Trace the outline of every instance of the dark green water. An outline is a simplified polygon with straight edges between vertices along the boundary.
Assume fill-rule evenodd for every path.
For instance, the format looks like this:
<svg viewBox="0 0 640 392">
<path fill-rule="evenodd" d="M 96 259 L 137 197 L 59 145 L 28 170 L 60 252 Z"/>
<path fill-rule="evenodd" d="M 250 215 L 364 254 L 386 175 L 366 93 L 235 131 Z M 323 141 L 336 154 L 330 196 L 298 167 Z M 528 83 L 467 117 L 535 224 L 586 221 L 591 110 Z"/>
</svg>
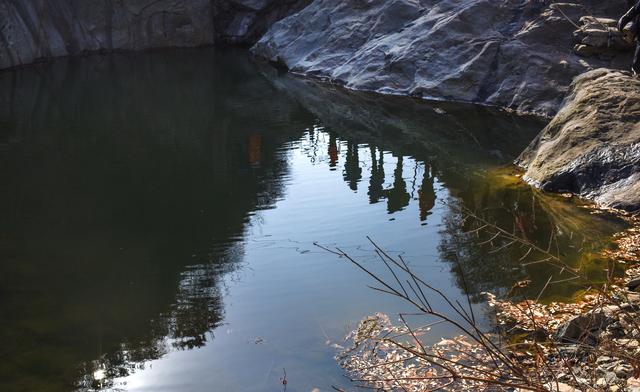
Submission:
<svg viewBox="0 0 640 392">
<path fill-rule="evenodd" d="M 571 264 L 582 263 L 596 275 L 604 267 L 592 260 L 591 252 L 605 245 L 621 224 L 606 216 L 595 216 L 567 200 L 533 191 L 503 169 L 545 124 L 493 110 L 464 105 L 438 104 L 349 92 L 296 79 L 252 63 L 244 53 L 191 50 L 65 60 L 0 75 L 0 309 L 0 391 L 132 390 L 136 391 L 281 391 L 282 368 L 287 368 L 288 391 L 331 391 L 331 385 L 348 387 L 348 381 L 332 359 L 336 352 L 328 343 L 337 342 L 363 317 L 378 311 L 396 314 L 407 306 L 365 288 L 371 281 L 353 266 L 313 246 L 313 241 L 343 248 L 376 271 L 380 268 L 366 235 L 394 254 L 402 254 L 416 271 L 453 298 L 463 299 L 460 270 L 453 261 L 459 258 L 473 296 L 486 289 L 505 294 L 517 280 L 533 279 L 525 294 L 537 293 L 550 275 L 562 280 L 563 276 L 545 264 L 522 265 L 536 256 L 522 259 L 521 248 L 495 253 L 478 237 L 464 233 L 473 228 L 458 215 L 461 205 L 545 248 L 553 231 L 556 252 Z M 574 281 L 548 287 L 545 299 L 569 297 L 582 286 Z M 454 333 L 443 326 L 431 332 L 434 341 Z"/>
</svg>

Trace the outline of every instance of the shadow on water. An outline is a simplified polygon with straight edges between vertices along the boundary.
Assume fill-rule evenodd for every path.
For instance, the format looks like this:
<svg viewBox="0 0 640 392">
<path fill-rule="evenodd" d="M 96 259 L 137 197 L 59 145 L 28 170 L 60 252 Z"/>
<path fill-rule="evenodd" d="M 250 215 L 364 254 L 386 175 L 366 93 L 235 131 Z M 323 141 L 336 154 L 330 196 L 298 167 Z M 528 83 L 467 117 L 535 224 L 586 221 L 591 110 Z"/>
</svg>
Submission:
<svg viewBox="0 0 640 392">
<path fill-rule="evenodd" d="M 241 238 L 250 212 L 269 207 L 283 194 L 281 181 L 287 171 L 286 161 L 278 151 L 280 144 L 294 137 L 313 118 L 294 102 L 275 99 L 277 94 L 265 79 L 252 76 L 248 61 L 224 61 L 212 52 L 197 51 L 183 57 L 182 53 L 102 57 L 57 61 L 51 65 L 0 76 L 4 102 L 2 148 L 2 242 L 0 253 L 2 364 L 0 368 L 0 383 L 22 390 L 65 390 L 64 384 L 75 379 L 77 364 L 104 354 L 111 368 L 123 373 L 140 361 L 156 358 L 167 351 L 165 337 L 177 348 L 203 346 L 209 333 L 224 317 L 219 275 L 234 269 L 243 252 Z M 245 142 L 263 133 L 260 156 Z"/>
<path fill-rule="evenodd" d="M 601 248 L 622 224 L 606 216 L 594 216 L 564 200 L 533 191 L 500 167 L 509 163 L 543 125 L 535 119 L 517 117 L 491 109 L 349 92 L 286 76 L 251 62 L 243 53 L 187 50 L 171 52 L 69 59 L 0 75 L 0 175 L 5 191 L 0 194 L 0 389 L 21 391 L 107 388 L 115 378 L 124 376 L 171 351 L 205 346 L 225 317 L 225 277 L 251 261 L 244 260 L 248 226 L 252 226 L 257 211 L 269 209 L 288 198 L 287 187 L 296 181 L 294 151 L 301 151 L 306 161 L 340 173 L 342 185 L 362 197 L 362 213 L 381 204 L 390 220 L 410 210 L 421 225 L 438 224 L 437 262 L 461 260 L 465 273 L 472 278 L 473 295 L 485 290 L 506 292 L 517 279 L 533 278 L 532 293 L 549 272 L 542 266 L 522 267 L 517 251 L 495 254 L 467 234 L 455 205 L 478 211 L 498 224 L 543 244 L 551 231 L 558 231 L 558 251 L 572 263 L 584 262 L 585 250 Z M 314 203 L 340 206 L 341 200 L 319 190 L 311 203 L 303 202 L 310 219 L 327 214 L 324 209 L 313 210 Z M 568 297 L 580 286 L 568 284 L 550 290 L 549 297 Z M 401 236 L 418 230 L 411 225 L 392 235 Z M 304 233 L 305 227 L 289 227 L 292 236 Z M 434 215 L 441 202 L 442 218 Z"/>
</svg>

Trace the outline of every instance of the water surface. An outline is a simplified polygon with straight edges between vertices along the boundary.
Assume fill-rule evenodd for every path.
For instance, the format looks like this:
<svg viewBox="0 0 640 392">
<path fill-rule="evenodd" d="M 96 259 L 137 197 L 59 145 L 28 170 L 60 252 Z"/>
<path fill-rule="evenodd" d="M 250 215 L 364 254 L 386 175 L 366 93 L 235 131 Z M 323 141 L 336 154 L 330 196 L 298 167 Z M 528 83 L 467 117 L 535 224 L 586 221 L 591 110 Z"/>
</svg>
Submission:
<svg viewBox="0 0 640 392">
<path fill-rule="evenodd" d="M 382 271 L 367 235 L 393 254 L 402 254 L 416 271 L 453 298 L 463 300 L 462 271 L 474 300 L 485 290 L 507 294 L 515 282 L 532 279 L 522 295 L 537 293 L 550 276 L 559 281 L 566 276 L 533 258 L 517 248 L 495 253 L 482 236 L 469 235 L 470 225 L 459 212 L 462 206 L 544 248 L 552 237 L 555 252 L 572 265 L 584 264 L 596 279 L 604 266 L 592 256 L 622 224 L 609 217 L 591 214 L 572 201 L 536 192 L 518 180 L 509 164 L 544 125 L 540 121 L 476 106 L 433 103 L 350 92 L 286 76 L 268 67 L 252 63 L 246 54 L 206 49 L 68 59 L 0 75 L 0 215 L 0 391 L 126 390 L 137 391 L 280 391 L 284 368 L 288 379 L 287 391 L 325 391 L 350 385 L 333 359 L 336 344 L 361 318 L 379 311 L 395 314 L 408 308 L 400 302 L 365 288 L 372 282 L 352 265 L 312 245 L 339 246 L 375 271 Z M 583 286 L 578 281 L 549 286 L 543 299 L 568 298 Z M 426 338 L 434 341 L 455 332 L 441 325 Z"/>
</svg>

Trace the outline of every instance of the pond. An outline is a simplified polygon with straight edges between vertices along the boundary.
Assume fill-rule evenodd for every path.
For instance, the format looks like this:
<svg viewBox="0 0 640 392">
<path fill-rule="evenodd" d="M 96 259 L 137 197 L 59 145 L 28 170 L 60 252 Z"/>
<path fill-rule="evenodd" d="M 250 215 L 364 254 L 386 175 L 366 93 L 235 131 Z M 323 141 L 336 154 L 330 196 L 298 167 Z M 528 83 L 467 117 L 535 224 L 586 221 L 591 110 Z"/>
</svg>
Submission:
<svg viewBox="0 0 640 392">
<path fill-rule="evenodd" d="M 613 217 L 592 213 L 575 200 L 539 193 L 520 181 L 510 162 L 545 125 L 540 120 L 469 105 L 433 102 L 352 92 L 283 74 L 265 65 L 254 63 L 245 52 L 198 49 L 64 59 L 0 75 L 0 214 L 0 391 L 128 390 L 133 391 L 281 391 L 284 368 L 288 377 L 287 391 L 330 391 L 332 385 L 348 388 L 350 383 L 334 360 L 336 345 L 362 318 L 380 311 L 392 315 L 408 308 L 401 301 L 368 289 L 373 280 L 350 263 L 314 245 L 339 247 L 373 270 L 384 271 L 367 236 L 393 255 L 402 255 L 416 273 L 454 299 L 466 299 L 464 282 L 485 327 L 490 328 L 491 318 L 481 301 L 480 292 L 510 293 L 515 283 L 531 279 L 520 295 L 535 295 L 552 279 L 542 296 L 546 300 L 572 298 L 584 285 L 522 247 L 492 242 L 467 219 L 469 212 L 588 272 L 591 279 L 600 279 L 605 267 L 597 254 L 624 225 Z M 434 342 L 456 332 L 439 325 L 425 338 Z"/>
</svg>

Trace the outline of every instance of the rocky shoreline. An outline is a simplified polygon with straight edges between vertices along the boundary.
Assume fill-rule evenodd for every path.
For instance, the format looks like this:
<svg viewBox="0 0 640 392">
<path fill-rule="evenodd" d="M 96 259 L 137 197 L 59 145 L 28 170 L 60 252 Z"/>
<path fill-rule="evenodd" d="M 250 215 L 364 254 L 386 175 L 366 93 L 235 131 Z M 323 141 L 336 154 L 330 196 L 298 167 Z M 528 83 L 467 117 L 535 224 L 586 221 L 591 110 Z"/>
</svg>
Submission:
<svg viewBox="0 0 640 392">
<path fill-rule="evenodd" d="M 530 300 L 519 302 L 498 299 L 492 294 L 486 294 L 490 306 L 496 309 L 496 318 L 505 333 L 518 341 L 518 347 L 525 347 L 525 351 L 533 346 L 539 347 L 544 360 L 557 376 L 557 385 L 550 389 L 560 391 L 623 391 L 636 392 L 640 391 L 640 281 L 640 227 L 637 217 L 630 217 L 633 226 L 617 239 L 618 249 L 606 253 L 614 263 L 623 268 L 630 264 L 621 277 L 611 279 L 601 288 L 595 288 L 573 303 L 557 303 L 543 304 Z M 519 353 L 516 349 L 513 354 L 518 357 Z"/>
<path fill-rule="evenodd" d="M 600 69 L 582 74 L 575 79 L 560 111 L 520 156 L 516 163 L 525 169 L 524 180 L 546 191 L 575 194 L 593 201 L 602 207 L 618 209 L 634 213 L 640 209 L 640 81 L 628 72 Z"/>
<path fill-rule="evenodd" d="M 627 72 L 615 70 L 628 67 L 630 44 L 615 28 L 615 19 L 627 5 L 622 1 L 561 3 L 510 1 L 499 3 L 479 0 L 459 1 L 368 1 L 366 5 L 349 1 L 317 0 L 300 12 L 276 23 L 252 49 L 253 54 L 293 73 L 354 89 L 422 98 L 477 103 L 552 118 L 548 125 L 515 162 L 525 169 L 524 180 L 546 191 L 574 194 L 607 208 L 635 215 L 640 209 L 640 81 Z M 637 217 L 628 215 L 633 228 L 618 237 L 619 249 L 606 255 L 618 269 L 626 269 L 625 274 L 584 295 L 577 302 L 544 304 L 529 300 L 519 303 L 489 297 L 500 324 L 510 327 L 507 335 L 519 340 L 512 354 L 521 367 L 536 374 L 536 366 L 544 366 L 549 391 L 640 391 L 640 317 L 640 252 Z M 375 360 L 346 351 L 338 359 L 347 371 L 362 379 L 385 380 L 385 374 L 358 370 L 385 365 L 379 357 Z M 439 352 L 468 350 L 481 357 L 484 349 L 462 338 L 432 349 Z M 391 345 L 382 359 L 401 358 L 408 353 Z M 386 369 L 411 378 L 416 369 L 397 367 Z M 399 386 L 385 381 L 372 384 L 393 389 Z M 382 322 L 380 331 L 398 331 Z M 464 388 L 481 387 L 472 382 Z M 434 368 L 424 363 L 427 372 Z M 355 19 L 352 10 L 360 12 Z M 374 336 L 375 345 L 382 343 Z"/>
<path fill-rule="evenodd" d="M 640 227 L 637 216 L 627 216 L 632 228 L 617 237 L 617 248 L 603 253 L 609 259 L 607 279 L 603 285 L 595 285 L 579 295 L 576 301 L 568 303 L 543 303 L 532 299 L 519 300 L 499 299 L 491 293 L 484 293 L 485 300 L 495 316 L 497 327 L 487 332 L 478 330 L 472 313 L 465 311 L 463 305 L 448 303 L 461 319 L 452 320 L 429 306 L 431 297 L 405 290 L 397 274 L 413 275 L 406 265 L 390 262 L 397 285 L 375 274 L 369 273 L 391 293 L 405 300 L 417 310 L 428 322 L 411 326 L 402 315 L 396 323 L 389 316 L 379 313 L 364 319 L 341 343 L 332 345 L 338 350 L 336 360 L 359 387 L 388 391 L 459 390 L 582 392 L 640 392 Z M 429 333 L 432 326 L 443 322 L 449 324 L 463 334 L 426 345 L 419 338 Z M 414 276 L 417 285 L 421 285 L 437 298 L 438 292 Z M 524 281 L 513 286 L 523 288 L 528 282 Z M 580 270 L 565 266 L 579 275 Z M 625 269 L 621 275 L 613 272 Z M 350 257 L 342 252 L 341 257 Z"/>
<path fill-rule="evenodd" d="M 626 9 L 626 1 L 605 2 L 585 0 L 571 3 L 552 3 L 545 1 L 511 0 L 500 2 L 488 0 L 442 1 L 392 0 L 353 1 L 333 0 L 315 0 L 310 5 L 273 25 L 251 50 L 257 56 L 297 74 L 341 85 L 349 89 L 495 106 L 522 113 L 531 113 L 552 118 L 551 122 L 522 154 L 516 163 L 526 170 L 524 180 L 546 191 L 574 194 L 594 202 L 600 206 L 633 212 L 640 210 L 640 126 L 640 82 L 629 74 L 615 69 L 629 67 L 631 46 L 628 38 L 617 31 L 615 18 Z"/>
</svg>

